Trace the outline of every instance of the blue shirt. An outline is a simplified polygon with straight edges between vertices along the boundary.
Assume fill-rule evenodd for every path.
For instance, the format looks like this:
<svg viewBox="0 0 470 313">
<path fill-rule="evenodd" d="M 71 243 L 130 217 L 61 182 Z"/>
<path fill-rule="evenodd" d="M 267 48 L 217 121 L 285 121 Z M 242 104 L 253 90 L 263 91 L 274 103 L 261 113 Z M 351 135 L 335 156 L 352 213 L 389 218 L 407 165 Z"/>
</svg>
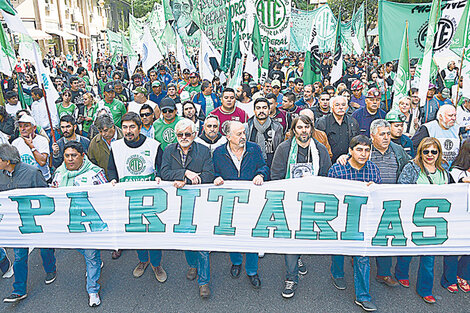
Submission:
<svg viewBox="0 0 470 313">
<path fill-rule="evenodd" d="M 328 173 L 328 177 L 341 179 L 358 181 L 365 182 L 373 182 L 381 185 L 382 181 L 379 169 L 375 164 L 368 160 L 361 169 L 358 170 L 352 167 L 348 161 L 344 166 L 338 163 L 333 164 Z"/>
<path fill-rule="evenodd" d="M 154 102 L 159 106 L 162 99 L 166 97 L 167 93 L 166 91 L 162 90 L 162 92 L 158 95 L 154 94 L 156 93 L 151 93 L 149 96 L 149 100 L 153 101 Z"/>
<path fill-rule="evenodd" d="M 375 114 L 373 115 L 372 116 L 366 108 L 367 107 L 361 107 L 352 113 L 352 117 L 356 119 L 359 125 L 360 130 L 360 134 L 365 136 L 370 137 L 370 126 L 373 121 L 377 119 L 385 119 L 386 113 L 385 111 L 379 108 Z"/>
<path fill-rule="evenodd" d="M 353 95 L 351 95 L 351 98 L 350 102 L 353 102 L 358 103 L 361 107 L 365 107 L 366 105 L 365 101 L 366 97 L 363 95 L 362 94 L 360 98 L 357 98 Z"/>
</svg>

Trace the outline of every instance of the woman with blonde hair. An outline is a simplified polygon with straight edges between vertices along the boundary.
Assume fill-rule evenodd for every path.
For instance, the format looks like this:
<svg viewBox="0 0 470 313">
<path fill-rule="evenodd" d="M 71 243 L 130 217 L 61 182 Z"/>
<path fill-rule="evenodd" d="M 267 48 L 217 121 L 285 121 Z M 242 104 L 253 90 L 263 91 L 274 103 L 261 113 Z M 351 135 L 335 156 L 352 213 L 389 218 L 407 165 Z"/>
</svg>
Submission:
<svg viewBox="0 0 470 313">
<path fill-rule="evenodd" d="M 448 172 L 444 169 L 443 164 L 442 148 L 440 143 L 435 137 L 426 137 L 420 143 L 418 147 L 416 157 L 407 163 L 404 167 L 398 179 L 398 184 L 433 184 L 437 185 L 448 184 L 451 179 Z M 416 289 L 417 293 L 422 297 L 424 301 L 431 304 L 437 302 L 432 293 L 434 277 L 434 262 L 435 256 L 420 256 L 420 258 Z M 404 287 L 409 287 L 409 267 L 412 256 L 397 257 L 397 263 L 395 269 L 395 275 L 399 283 Z"/>
<path fill-rule="evenodd" d="M 87 137 L 89 133 L 91 125 L 92 125 L 96 117 L 96 114 L 98 106 L 97 107 L 96 101 L 92 93 L 88 92 L 87 93 L 83 95 L 84 102 L 84 106 L 82 107 L 79 113 L 79 118 L 78 122 L 83 124 L 82 125 L 82 136 Z M 83 111 L 82 113 L 81 111 L 82 109 Z M 89 138 L 90 140 L 93 138 Z"/>
</svg>

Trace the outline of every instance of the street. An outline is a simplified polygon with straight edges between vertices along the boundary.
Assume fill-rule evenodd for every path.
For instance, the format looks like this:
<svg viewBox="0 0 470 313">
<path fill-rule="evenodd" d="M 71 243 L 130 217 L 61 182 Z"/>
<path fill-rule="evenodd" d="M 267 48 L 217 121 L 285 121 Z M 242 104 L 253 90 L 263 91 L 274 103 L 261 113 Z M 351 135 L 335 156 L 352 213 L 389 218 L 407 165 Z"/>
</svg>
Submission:
<svg viewBox="0 0 470 313">
<path fill-rule="evenodd" d="M 137 279 L 132 276 L 132 272 L 138 261 L 135 251 L 124 251 L 120 259 L 112 260 L 110 251 L 102 251 L 102 257 L 104 264 L 100 281 L 102 304 L 97 308 L 88 308 L 88 298 L 85 288 L 85 265 L 82 255 L 73 250 L 56 250 L 57 266 L 58 273 L 56 281 L 50 285 L 44 285 L 44 274 L 38 249 L 30 254 L 29 268 L 28 297 L 17 304 L 1 304 L 0 312 L 112 312 L 363 312 L 360 308 L 354 304 L 354 291 L 351 266 L 348 258 L 345 259 L 345 269 L 348 288 L 343 291 L 337 290 L 332 284 L 329 272 L 330 257 L 326 256 L 303 256 L 303 260 L 308 269 L 308 274 L 301 278 L 294 298 L 285 300 L 281 295 L 284 282 L 284 258 L 280 255 L 267 254 L 259 263 L 262 287 L 259 291 L 252 288 L 243 270 L 239 279 L 232 279 L 229 273 L 230 263 L 228 253 L 211 253 L 211 287 L 212 295 L 207 301 L 200 298 L 196 281 L 188 281 L 185 277 L 188 267 L 182 251 L 165 251 L 163 255 L 163 265 L 168 275 L 168 280 L 163 284 L 157 282 L 150 265 L 142 277 Z M 442 257 L 436 257 L 434 292 L 438 304 L 426 304 L 415 292 L 417 265 L 417 258 L 413 258 L 411 266 L 411 285 L 409 289 L 401 287 L 390 288 L 375 281 L 375 261 L 371 261 L 371 292 L 373 300 L 381 312 L 468 312 L 470 295 L 462 293 L 452 294 L 440 286 L 439 282 L 442 271 Z M 2 298 L 9 295 L 12 289 L 13 278 L 3 280 L 0 287 Z M 13 256 L 13 251 L 7 248 L 9 256 Z"/>
</svg>

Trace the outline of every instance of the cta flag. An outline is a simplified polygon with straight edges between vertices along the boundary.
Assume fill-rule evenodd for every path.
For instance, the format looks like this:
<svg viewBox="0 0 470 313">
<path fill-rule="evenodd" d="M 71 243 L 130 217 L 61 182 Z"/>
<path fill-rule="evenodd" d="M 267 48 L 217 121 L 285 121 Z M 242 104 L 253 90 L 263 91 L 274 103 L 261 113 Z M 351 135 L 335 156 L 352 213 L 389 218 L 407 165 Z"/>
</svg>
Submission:
<svg viewBox="0 0 470 313">
<path fill-rule="evenodd" d="M 441 0 L 433 0 L 431 10 L 429 16 L 429 20 L 426 37 L 426 42 L 423 57 L 418 95 L 420 99 L 420 105 L 424 106 L 426 102 L 426 97 L 428 89 L 432 61 L 433 57 L 433 53 L 434 37 L 438 28 L 438 24 L 441 14 Z"/>
<path fill-rule="evenodd" d="M 145 73 L 149 70 L 158 62 L 163 59 L 163 57 L 158 47 L 150 33 L 148 26 L 144 26 L 144 34 L 142 40 L 142 67 Z"/>
<path fill-rule="evenodd" d="M 394 95 L 392 108 L 398 108 L 398 103 L 401 98 L 407 96 L 409 86 L 408 82 L 410 78 L 410 69 L 408 47 L 408 23 L 406 23 L 402 42 L 400 56 L 398 66 L 397 73 L 394 80 L 393 89 L 393 93 Z"/>
</svg>

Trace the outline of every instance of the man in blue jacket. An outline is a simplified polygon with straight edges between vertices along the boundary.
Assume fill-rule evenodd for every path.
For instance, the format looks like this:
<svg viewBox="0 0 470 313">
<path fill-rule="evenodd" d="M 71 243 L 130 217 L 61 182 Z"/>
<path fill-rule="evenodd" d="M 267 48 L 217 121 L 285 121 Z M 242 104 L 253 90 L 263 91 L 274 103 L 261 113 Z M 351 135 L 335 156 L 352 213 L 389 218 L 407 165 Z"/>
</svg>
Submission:
<svg viewBox="0 0 470 313">
<path fill-rule="evenodd" d="M 201 110 L 204 114 L 206 116 L 215 109 L 221 106 L 221 101 L 213 91 L 212 83 L 207 80 L 203 80 L 201 87 L 201 92 L 197 93 L 192 99 L 193 103 L 199 105 Z M 200 112 L 197 113 L 201 114 Z"/>
<path fill-rule="evenodd" d="M 256 185 L 261 185 L 264 181 L 269 179 L 269 169 L 262 155 L 260 147 L 256 143 L 248 142 L 246 140 L 245 128 L 242 123 L 235 121 L 231 121 L 226 124 L 226 128 L 224 131 L 227 135 L 227 143 L 219 147 L 214 151 L 213 158 L 215 176 L 214 185 L 222 185 L 225 180 L 237 180 L 252 181 Z M 261 282 L 258 275 L 258 253 L 246 253 L 246 258 L 245 269 L 253 288 L 257 289 L 261 287 Z M 239 278 L 241 271 L 241 266 L 243 258 L 241 253 L 230 253 L 230 257 L 232 264 L 230 273 L 233 278 Z"/>
</svg>

